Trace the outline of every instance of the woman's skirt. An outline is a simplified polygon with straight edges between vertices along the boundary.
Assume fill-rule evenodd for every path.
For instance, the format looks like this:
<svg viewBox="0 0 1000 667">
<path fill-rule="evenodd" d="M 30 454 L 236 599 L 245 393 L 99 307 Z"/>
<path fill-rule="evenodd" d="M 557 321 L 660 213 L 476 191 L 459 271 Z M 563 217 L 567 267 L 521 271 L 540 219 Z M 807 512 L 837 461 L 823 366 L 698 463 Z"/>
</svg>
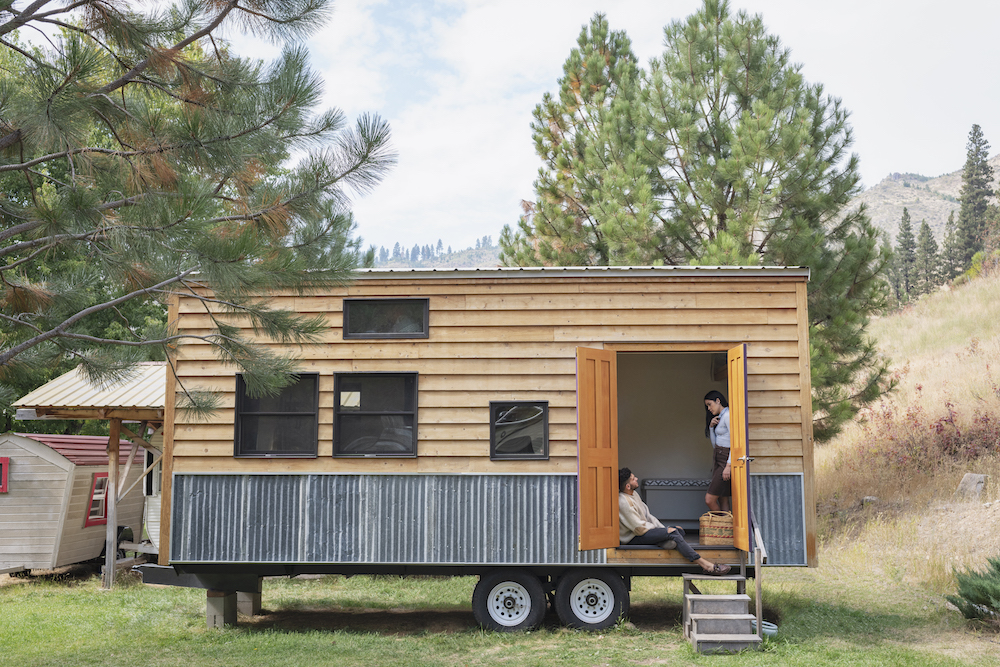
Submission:
<svg viewBox="0 0 1000 667">
<path fill-rule="evenodd" d="M 707 492 L 708 494 L 719 497 L 727 496 L 731 496 L 731 481 L 723 480 L 723 471 L 726 466 L 730 453 L 730 449 L 723 447 L 714 447 L 714 462 L 711 482 Z"/>
</svg>

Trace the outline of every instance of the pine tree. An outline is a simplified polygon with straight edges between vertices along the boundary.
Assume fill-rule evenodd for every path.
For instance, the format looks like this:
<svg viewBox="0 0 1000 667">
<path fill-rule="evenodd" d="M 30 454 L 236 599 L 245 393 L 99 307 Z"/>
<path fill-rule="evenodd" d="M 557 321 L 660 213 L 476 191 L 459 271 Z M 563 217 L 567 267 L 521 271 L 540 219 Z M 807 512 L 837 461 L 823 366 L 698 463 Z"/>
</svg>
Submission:
<svg viewBox="0 0 1000 667">
<path fill-rule="evenodd" d="M 915 280 L 917 288 L 916 294 L 926 294 L 932 292 L 940 283 L 939 269 L 940 259 L 938 255 L 938 245 L 927 221 L 922 219 L 917 238 L 917 246 L 915 266 Z"/>
<path fill-rule="evenodd" d="M 648 217 L 634 223 L 618 201 L 605 194 L 612 187 L 627 200 L 625 205 L 641 213 L 630 195 L 648 196 L 647 172 L 654 168 L 654 160 L 635 160 L 648 154 L 639 149 L 643 134 L 637 130 L 639 68 L 628 37 L 623 31 L 611 31 L 604 14 L 597 14 L 582 31 L 563 68 L 557 97 L 546 93 L 534 112 L 532 127 L 536 150 L 544 165 L 535 183 L 537 201 L 528 204 L 516 230 L 506 227 L 501 234 L 501 261 L 509 265 L 569 265 L 649 264 L 654 261 L 647 236 Z"/>
<path fill-rule="evenodd" d="M 894 256 L 895 267 L 898 274 L 900 285 L 900 302 L 904 303 L 914 296 L 916 283 L 915 269 L 916 257 L 916 243 L 908 210 L 904 207 L 897 234 L 897 244 Z"/>
<path fill-rule="evenodd" d="M 324 333 L 326 321 L 275 309 L 261 295 L 272 289 L 308 290 L 340 284 L 366 255 L 355 238 L 346 194 L 371 190 L 393 162 L 388 126 L 375 116 L 364 116 L 350 129 L 341 111 L 317 109 L 322 79 L 309 68 L 302 39 L 316 29 L 331 9 L 327 0 L 183 2 L 167 11 L 137 3 L 83 0 L 71 3 L 3 3 L 0 13 L 0 51 L 5 64 L 0 70 L 0 240 L 0 278 L 5 296 L 0 302 L 0 382 L 19 365 L 71 358 L 96 380 L 113 380 L 127 373 L 148 348 L 167 349 L 178 335 L 167 328 L 163 301 L 172 290 L 201 296 L 192 280 L 205 281 L 214 289 L 212 308 L 251 318 L 264 336 L 308 343 Z M 241 369 L 252 393 L 273 391 L 290 381 L 296 364 L 238 337 L 224 315 L 203 335 L 220 357 Z M 234 57 L 219 33 L 237 28 L 285 46 L 274 63 Z M 32 28 L 48 34 L 54 24 L 62 30 L 36 47 L 19 47 L 17 30 Z M 92 336 L 92 322 L 108 315 L 119 319 L 118 332 Z M 161 313 L 155 318 L 132 318 L 128 304 L 147 304 Z M 41 263 L 52 257 L 68 260 L 54 274 L 41 271 Z"/>
<path fill-rule="evenodd" d="M 646 73 L 638 68 L 625 33 L 613 32 L 600 14 L 583 31 L 565 66 L 558 100 L 546 94 L 536 111 L 532 131 L 543 165 L 535 184 L 536 196 L 515 228 L 506 227 L 501 237 L 501 261 L 508 265 L 739 264 L 808 265 L 812 271 L 809 303 L 816 438 L 827 439 L 862 406 L 877 398 L 889 384 L 886 366 L 866 332 L 870 316 L 885 306 L 885 282 L 881 276 L 888 258 L 863 207 L 846 210 L 859 188 L 858 158 L 848 153 L 852 133 L 839 100 L 824 95 L 822 86 L 807 83 L 778 38 L 767 33 L 761 17 L 730 13 L 728 1 L 707 0 L 694 15 L 665 28 L 665 50 Z"/>
<path fill-rule="evenodd" d="M 436 246 L 436 250 L 438 255 L 442 255 L 444 247 L 443 242 L 441 239 L 439 239 Z"/>
<path fill-rule="evenodd" d="M 882 254 L 890 258 L 883 272 L 889 291 L 888 297 L 889 301 L 889 306 L 894 309 L 898 307 L 902 304 L 904 294 L 898 268 L 898 264 L 887 235 L 882 238 Z"/>
<path fill-rule="evenodd" d="M 396 260 L 402 258 L 402 249 L 399 242 L 396 242 L 393 247 L 392 254 L 392 259 Z"/>
<path fill-rule="evenodd" d="M 961 204 L 958 222 L 958 231 L 961 244 L 961 271 L 969 268 L 974 254 L 984 249 L 987 226 L 987 211 L 990 199 L 993 195 L 993 173 L 991 165 L 988 163 L 990 146 L 983 135 L 979 125 L 974 124 L 970 132 L 967 147 L 967 158 L 963 171 L 960 198 Z"/>
<path fill-rule="evenodd" d="M 962 258 L 963 253 L 960 235 L 954 217 L 954 211 L 951 211 L 946 223 L 942 250 L 940 254 L 940 265 L 938 273 L 942 281 L 951 281 L 961 272 Z"/>
</svg>

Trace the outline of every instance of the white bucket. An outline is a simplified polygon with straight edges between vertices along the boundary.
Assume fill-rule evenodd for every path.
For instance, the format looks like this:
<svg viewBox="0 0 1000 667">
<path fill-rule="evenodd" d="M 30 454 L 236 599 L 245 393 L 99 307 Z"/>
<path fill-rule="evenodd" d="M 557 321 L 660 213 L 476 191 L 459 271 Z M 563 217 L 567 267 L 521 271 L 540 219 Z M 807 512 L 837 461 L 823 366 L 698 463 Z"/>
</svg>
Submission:
<svg viewBox="0 0 1000 667">
<path fill-rule="evenodd" d="M 777 633 L 777 626 L 773 623 L 766 621 L 762 621 L 763 635 L 771 637 L 775 636 Z M 751 621 L 751 626 L 752 632 L 757 633 L 757 627 L 756 618 Z"/>
</svg>

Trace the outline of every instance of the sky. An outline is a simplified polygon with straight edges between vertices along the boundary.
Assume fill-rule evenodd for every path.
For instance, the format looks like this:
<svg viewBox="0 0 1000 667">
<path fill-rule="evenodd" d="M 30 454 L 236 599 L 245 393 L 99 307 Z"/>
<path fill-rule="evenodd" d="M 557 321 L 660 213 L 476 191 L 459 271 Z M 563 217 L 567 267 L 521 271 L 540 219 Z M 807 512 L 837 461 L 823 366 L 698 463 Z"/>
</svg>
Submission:
<svg viewBox="0 0 1000 667">
<path fill-rule="evenodd" d="M 533 200 L 533 183 L 541 163 L 534 150 L 530 127 L 532 111 L 546 92 L 556 92 L 563 65 L 583 27 L 597 11 L 606 14 L 612 29 L 626 31 L 642 67 L 662 52 L 664 26 L 696 12 L 701 0 L 618 1 L 552 0 L 487 2 L 482 0 L 337 0 L 330 22 L 308 41 L 313 66 L 326 79 L 325 106 L 341 108 L 352 120 L 362 113 L 376 113 L 389 122 L 399 163 L 374 191 L 352 202 L 358 230 L 366 245 L 393 247 L 442 243 L 460 251 L 487 235 L 496 242 L 504 225 L 516 225 L 523 200 Z M 770 33 L 778 36 L 810 83 L 820 83 L 849 110 L 863 183 L 868 188 L 894 172 L 911 172 L 933 177 L 962 168 L 970 127 L 978 123 L 995 151 L 1000 148 L 1000 4 L 974 0 L 927 1 L 853 0 L 825 3 L 796 0 L 731 0 L 731 8 L 761 15 Z M 277 55 L 272 47 L 231 36 L 238 51 L 265 58 Z"/>
</svg>

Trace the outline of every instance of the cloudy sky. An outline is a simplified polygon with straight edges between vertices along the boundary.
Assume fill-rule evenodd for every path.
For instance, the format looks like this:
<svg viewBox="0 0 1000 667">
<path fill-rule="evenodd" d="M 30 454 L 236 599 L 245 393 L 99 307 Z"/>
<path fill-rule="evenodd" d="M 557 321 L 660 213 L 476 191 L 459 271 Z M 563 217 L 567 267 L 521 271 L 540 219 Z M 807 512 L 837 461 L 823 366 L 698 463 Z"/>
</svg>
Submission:
<svg viewBox="0 0 1000 667">
<path fill-rule="evenodd" d="M 701 0 L 618 1 L 550 0 L 487 2 L 483 0 L 337 0 L 331 22 L 309 42 L 313 66 L 325 75 L 327 105 L 342 108 L 351 119 L 364 112 L 375 112 L 390 122 L 399 165 L 374 192 L 355 202 L 354 211 L 364 242 L 378 246 L 435 244 L 439 238 L 458 251 L 487 234 L 497 240 L 503 226 L 517 221 L 521 199 L 533 199 L 532 185 L 540 163 L 534 153 L 530 130 L 531 112 L 546 91 L 556 91 L 563 64 L 583 26 L 596 11 L 605 12 L 613 29 L 626 31 L 643 66 L 662 51 L 663 26 L 696 11 Z M 994 147 L 1000 149 L 1000 47 L 996 41 L 1000 4 L 975 0 L 841 0 L 833 4 L 798 0 L 731 0 L 732 9 L 761 14 L 771 33 L 779 36 L 810 82 L 821 83 L 849 109 L 865 187 L 874 185 L 892 172 L 914 172 L 933 177 L 962 167 L 967 136 L 973 123 L 979 124 Z M 238 48 L 268 57 L 268 47 L 237 41 Z"/>
</svg>

